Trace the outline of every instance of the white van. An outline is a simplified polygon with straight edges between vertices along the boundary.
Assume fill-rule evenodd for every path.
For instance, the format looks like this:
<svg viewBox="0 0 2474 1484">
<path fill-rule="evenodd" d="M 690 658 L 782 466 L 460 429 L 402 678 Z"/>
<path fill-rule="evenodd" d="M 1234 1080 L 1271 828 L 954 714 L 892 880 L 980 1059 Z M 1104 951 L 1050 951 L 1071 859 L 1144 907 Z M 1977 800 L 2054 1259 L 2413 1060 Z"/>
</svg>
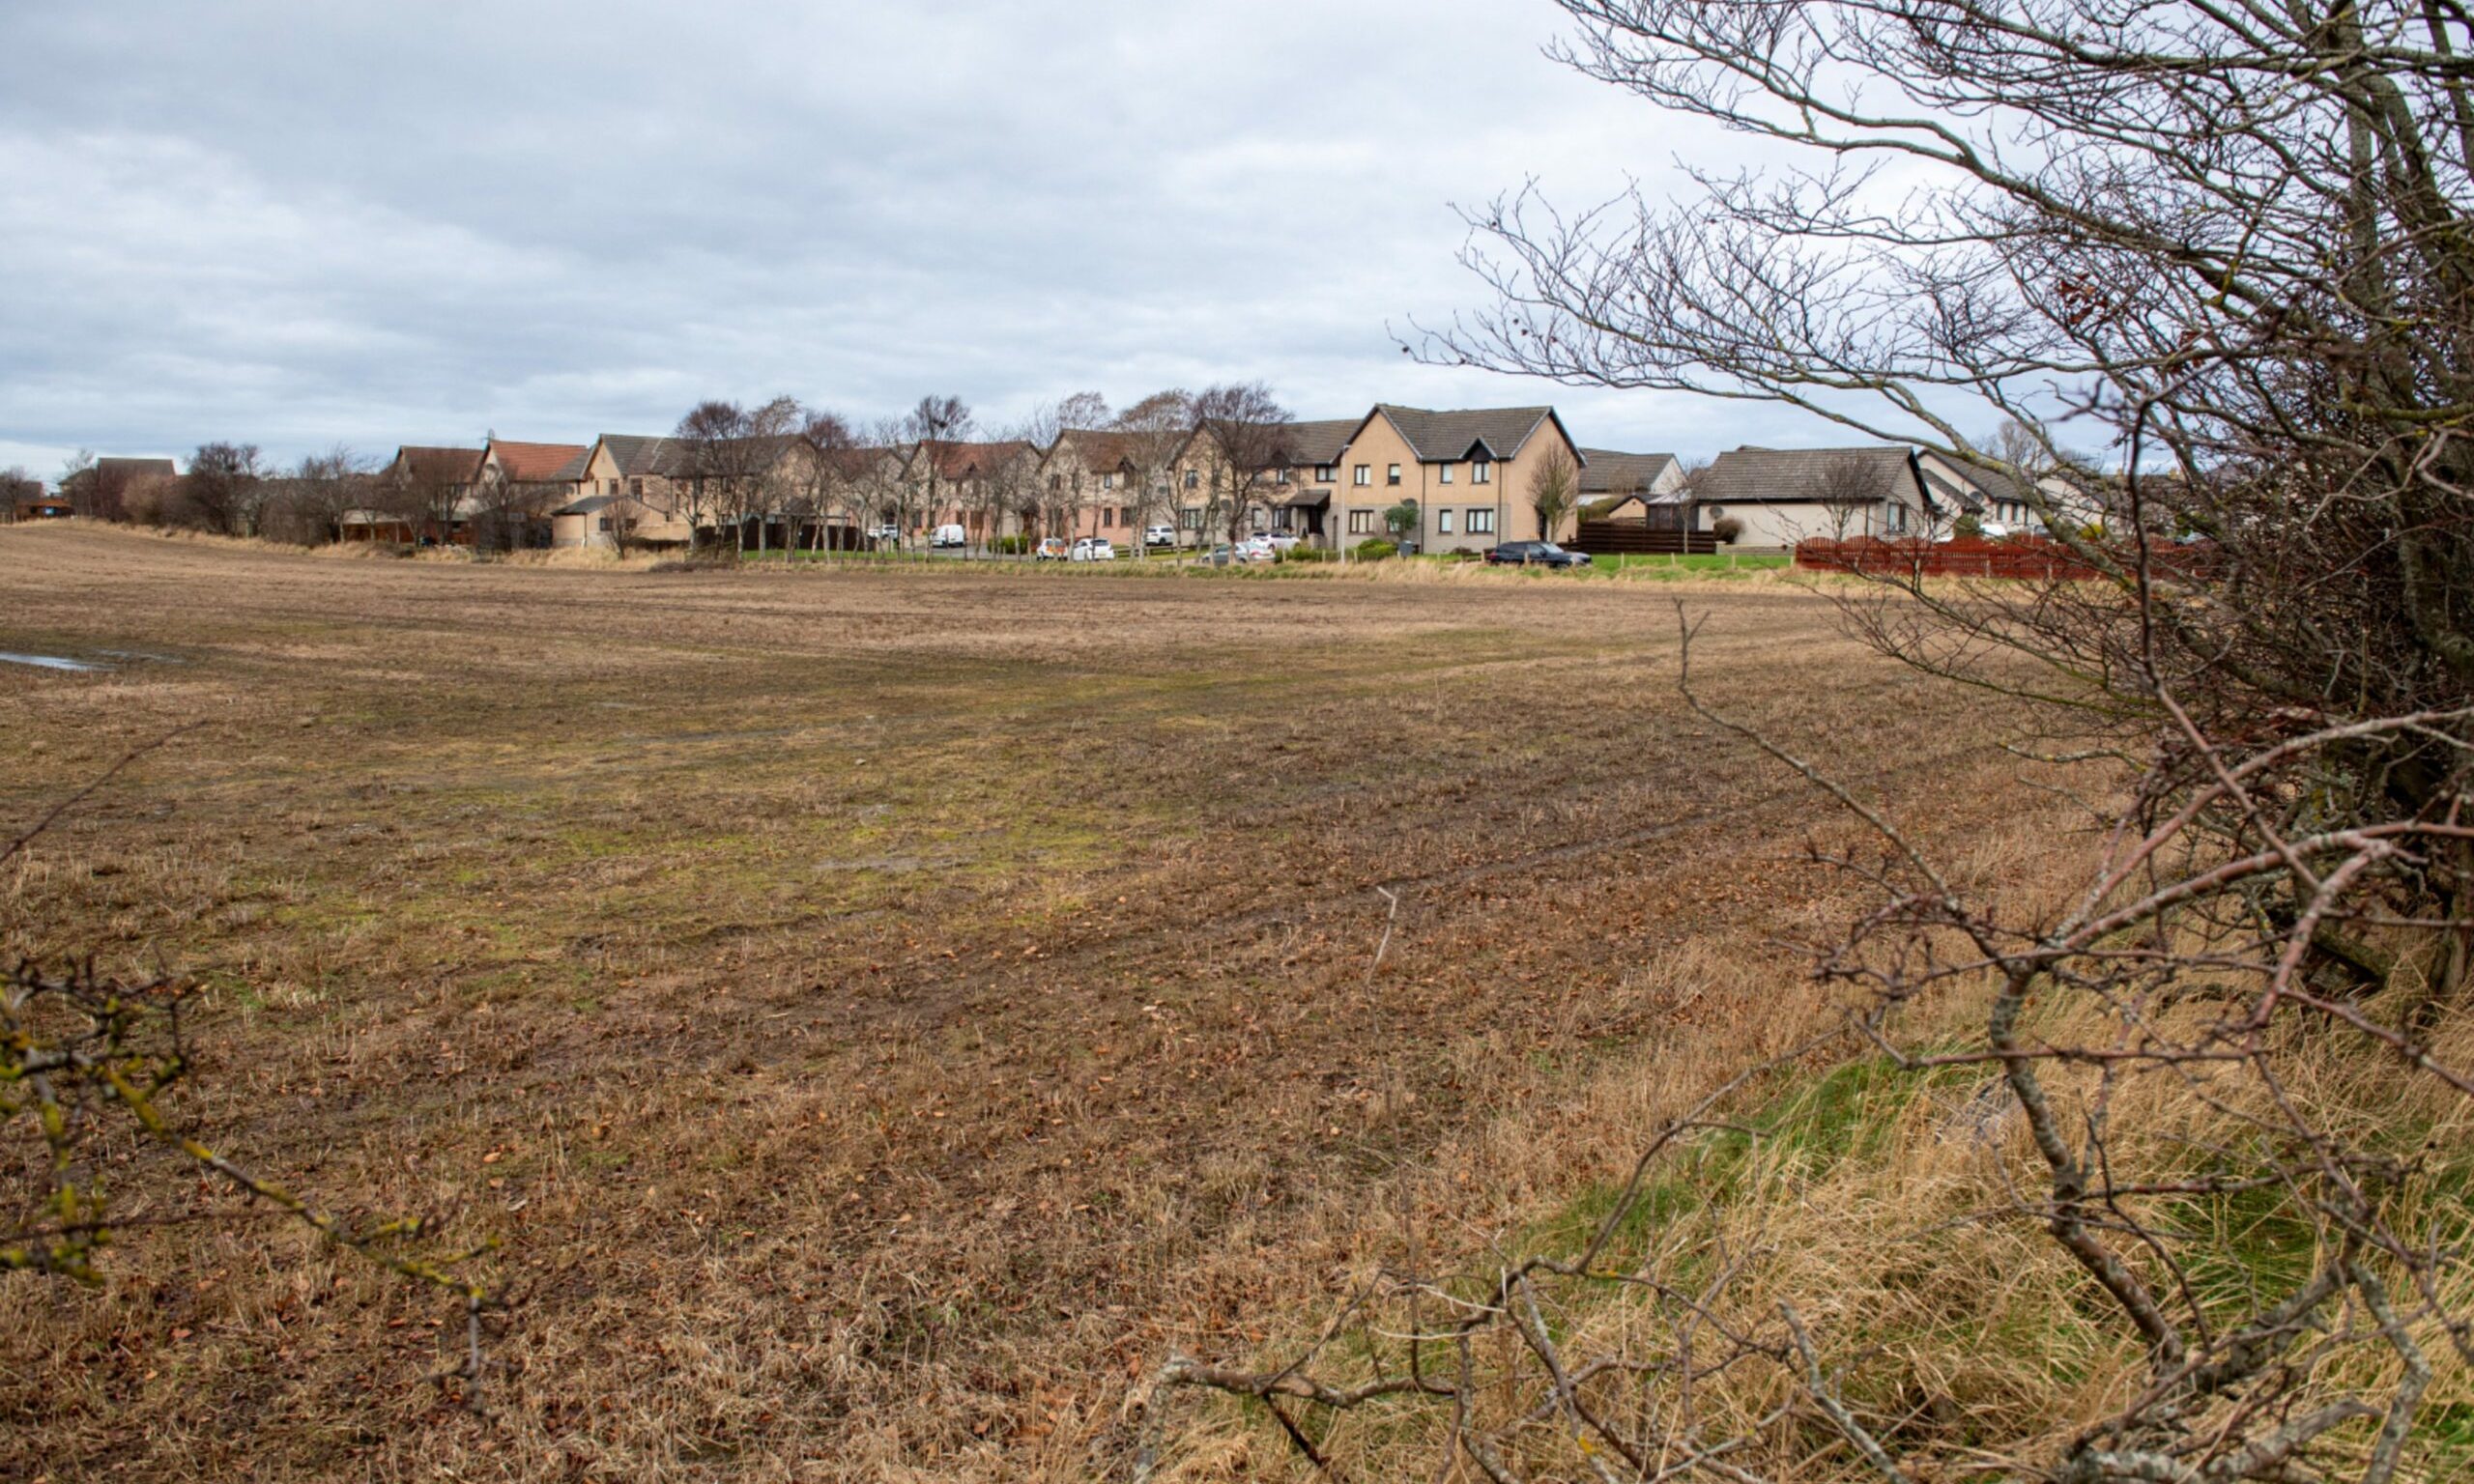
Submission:
<svg viewBox="0 0 2474 1484">
<path fill-rule="evenodd" d="M 965 528 L 958 524 L 948 524 L 935 528 L 930 543 L 932 548 L 941 549 L 946 548 L 961 549 L 966 545 Z"/>
</svg>

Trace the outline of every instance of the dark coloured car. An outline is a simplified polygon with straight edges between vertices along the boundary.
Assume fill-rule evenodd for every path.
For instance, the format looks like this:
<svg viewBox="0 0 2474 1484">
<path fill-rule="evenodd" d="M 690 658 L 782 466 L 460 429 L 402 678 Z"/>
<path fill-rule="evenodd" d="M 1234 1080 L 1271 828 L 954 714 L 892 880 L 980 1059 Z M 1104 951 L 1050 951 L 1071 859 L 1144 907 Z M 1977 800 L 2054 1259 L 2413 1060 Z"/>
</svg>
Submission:
<svg viewBox="0 0 2474 1484">
<path fill-rule="evenodd" d="M 1549 541 L 1517 541 L 1500 544 L 1484 552 L 1484 561 L 1491 565 L 1541 566 L 1562 568 L 1591 564 L 1589 554 L 1567 550 Z"/>
</svg>

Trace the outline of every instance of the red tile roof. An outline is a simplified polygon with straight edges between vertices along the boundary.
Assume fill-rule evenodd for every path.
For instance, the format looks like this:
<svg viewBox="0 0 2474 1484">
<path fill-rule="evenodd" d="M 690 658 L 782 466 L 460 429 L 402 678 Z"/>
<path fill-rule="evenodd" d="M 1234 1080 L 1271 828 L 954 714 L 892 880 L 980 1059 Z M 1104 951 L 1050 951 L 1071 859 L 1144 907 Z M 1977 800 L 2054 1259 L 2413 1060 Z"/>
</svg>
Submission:
<svg viewBox="0 0 2474 1484">
<path fill-rule="evenodd" d="M 589 450 L 586 446 L 494 440 L 489 446 L 506 479 L 519 483 L 532 483 L 580 478 L 584 461 Z"/>
<path fill-rule="evenodd" d="M 415 479 L 449 484 L 473 483 L 478 479 L 485 453 L 483 449 L 404 445 L 399 450 L 396 462 L 404 473 Z"/>
</svg>

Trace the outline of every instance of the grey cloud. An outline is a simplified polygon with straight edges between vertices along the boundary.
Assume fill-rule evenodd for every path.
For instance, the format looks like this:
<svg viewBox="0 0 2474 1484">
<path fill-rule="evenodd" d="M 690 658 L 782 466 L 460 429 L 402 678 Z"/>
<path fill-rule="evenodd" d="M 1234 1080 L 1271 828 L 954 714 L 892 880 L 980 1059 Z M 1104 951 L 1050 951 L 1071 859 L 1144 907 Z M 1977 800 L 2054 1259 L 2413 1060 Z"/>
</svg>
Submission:
<svg viewBox="0 0 2474 1484">
<path fill-rule="evenodd" d="M 1539 56 L 1561 14 L 1499 0 L 1039 5 L 308 4 L 139 0 L 108 6 L 15 8 L 0 20 L 0 173 L 28 230 L 0 241 L 0 462 L 75 446 L 176 453 L 211 437 L 247 438 L 285 457 L 342 439 L 366 448 L 499 432 L 557 440 L 667 427 L 698 396 L 794 393 L 866 416 L 935 389 L 960 391 L 997 419 L 1083 385 L 1128 400 L 1163 383 L 1262 376 L 1306 414 L 1351 412 L 1377 398 L 1443 403 L 1557 400 L 1591 441 L 1709 451 L 1751 436 L 1797 437 L 1779 414 L 1641 395 L 1607 396 L 1406 363 L 1389 331 L 1478 301 L 1481 287 L 1452 261 L 1462 232 L 1451 210 L 1539 175 L 1561 199 L 1596 199 L 1634 173 L 1655 178 L 1682 143 L 1670 123 Z"/>
</svg>

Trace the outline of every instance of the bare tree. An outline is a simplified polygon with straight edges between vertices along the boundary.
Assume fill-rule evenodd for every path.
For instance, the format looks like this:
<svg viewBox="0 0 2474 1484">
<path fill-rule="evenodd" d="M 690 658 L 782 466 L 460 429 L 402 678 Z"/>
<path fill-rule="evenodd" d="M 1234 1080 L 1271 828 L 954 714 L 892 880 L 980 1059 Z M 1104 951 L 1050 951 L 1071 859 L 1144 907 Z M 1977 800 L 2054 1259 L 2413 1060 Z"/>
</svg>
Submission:
<svg viewBox="0 0 2474 1484">
<path fill-rule="evenodd" d="M 868 531 L 889 526 L 899 530 L 906 528 L 906 513 L 913 497 L 911 464 L 917 449 L 907 442 L 908 418 L 885 418 L 872 424 L 862 439 L 863 444 L 880 451 L 880 456 L 862 461 L 857 468 L 852 494 L 863 512 Z"/>
<path fill-rule="evenodd" d="M 848 421 L 837 413 L 810 409 L 799 431 L 809 456 L 798 464 L 799 481 L 793 499 L 802 530 L 812 530 L 815 549 L 829 549 L 835 523 L 855 527 L 859 520 L 853 498 L 861 443 Z"/>
<path fill-rule="evenodd" d="M 1210 442 L 1212 470 L 1204 524 L 1224 529 L 1232 546 L 1246 537 L 1248 525 L 1273 488 L 1280 471 L 1294 463 L 1294 417 L 1262 382 L 1212 385 L 1194 397 L 1193 410 L 1197 433 Z"/>
<path fill-rule="evenodd" d="M 119 520 L 123 518 L 116 502 L 108 510 L 100 497 L 96 455 L 90 449 L 79 447 L 64 463 L 54 487 L 70 500 L 72 511 L 77 515 L 92 519 Z"/>
<path fill-rule="evenodd" d="M 13 466 L 0 471 L 0 520 L 13 520 L 18 502 L 39 498 L 43 492 L 43 482 L 33 477 L 22 466 Z"/>
<path fill-rule="evenodd" d="M 1485 1278 L 1391 1273 L 1353 1298 L 1334 1327 L 1366 1363 L 1326 1344 L 1255 1370 L 1172 1357 L 1160 1377 L 1325 1411 L 1430 1406 L 1448 1414 L 1447 1446 L 1481 1476 L 1766 1480 L 1861 1471 L 1902 1483 L 1967 1473 L 2095 1484 L 2437 1477 L 2461 1446 L 2423 1415 L 2442 1364 L 2474 1365 L 2474 1291 L 2459 1215 L 2416 1194 L 2433 1175 L 2430 1117 L 2457 1128 L 2474 1098 L 2461 1051 L 2474 956 L 2474 18 L 2456 4 L 2156 5 L 2141 0 L 1569 0 L 1574 66 L 1661 106 L 1769 143 L 1783 162 L 1566 214 L 1526 192 L 1475 214 L 1473 261 L 1498 301 L 1425 346 L 1431 356 L 1582 384 L 1769 399 L 2011 476 L 2069 555 L 2051 581 L 1947 585 L 1888 573 L 1843 602 L 1856 631 L 1906 663 L 2012 699 L 2033 753 L 2073 782 L 2086 818 L 2085 870 L 2066 908 L 2031 918 L 1969 886 L 1876 805 L 1780 740 L 1741 728 L 1691 689 L 1690 705 L 1803 780 L 1870 833 L 1866 849 L 1824 856 L 1875 899 L 1815 968 L 1850 992 L 1850 1019 L 1783 1062 L 1724 1086 L 1647 1142 L 1633 1177 L 1588 1238 L 1513 1251 Z M 1764 1282 L 1758 1254 L 1713 1243 L 1710 1212 L 1652 1195 L 1719 1135 L 1759 1140 L 1730 1102 L 1836 1046 L 1862 1047 L 1904 1074 L 1971 1070 L 1983 1119 L 2014 1129 L 1974 1223 L 2001 1223 L 2069 1271 L 2075 1314 L 2128 1369 L 2094 1407 L 2032 1434 L 1977 1436 L 1902 1392 L 1857 1321 Z M 2096 430 L 2115 471 L 2087 480 L 2102 527 L 2068 521 L 2034 476 L 2069 465 L 2055 430 Z M 2402 1086 L 2414 1116 L 2379 1118 L 2329 1094 L 2330 1068 Z M 2263 1267 L 2245 1208 L 2290 1224 L 2291 1247 Z M 1992 414 L 2022 430 L 1981 448 L 1957 430 Z M 1644 1324 L 1593 1328 L 1613 1294 Z M 1957 1042 L 1922 1033 L 1938 1014 L 1972 1020 Z"/>
<path fill-rule="evenodd" d="M 935 519 L 944 499 L 950 498 L 947 471 L 952 463 L 954 446 L 968 440 L 976 419 L 963 399 L 949 395 L 932 395 L 923 397 L 904 418 L 901 441 L 906 449 L 909 472 L 903 514 L 899 524 L 906 536 L 919 521 Z"/>
<path fill-rule="evenodd" d="M 677 471 L 670 480 L 672 500 L 689 528 L 688 545 L 691 556 L 699 550 L 705 526 L 734 512 L 736 483 L 734 477 L 740 454 L 733 447 L 748 437 L 750 423 L 748 412 L 734 402 L 711 400 L 700 404 L 683 416 L 672 434 L 677 452 Z"/>
<path fill-rule="evenodd" d="M 1558 539 L 1558 532 L 1578 502 L 1580 471 L 1570 456 L 1561 446 L 1551 449 L 1531 474 L 1526 495 L 1538 521 L 1539 539 L 1551 542 Z"/>
<path fill-rule="evenodd" d="M 196 449 L 184 487 L 183 517 L 210 530 L 231 535 L 253 533 L 265 476 L 257 445 L 212 442 Z"/>
<path fill-rule="evenodd" d="M 322 453 L 303 455 L 287 477 L 272 483 L 272 492 L 260 511 L 259 531 L 271 538 L 302 545 L 328 544 L 341 539 L 347 514 L 369 505 L 373 495 L 370 462 L 345 445 L 338 444 Z"/>
<path fill-rule="evenodd" d="M 1175 471 L 1195 427 L 1194 397 L 1181 388 L 1170 388 L 1145 396 L 1120 413 L 1113 423 L 1129 466 L 1129 498 L 1137 532 L 1137 550 L 1147 556 L 1148 544 L 1140 535 L 1155 521 L 1175 527 L 1178 502 L 1172 486 Z"/>
<path fill-rule="evenodd" d="M 1060 401 L 1049 413 L 1049 420 L 1052 420 L 1057 431 L 1094 431 L 1108 427 L 1114 418 L 1105 395 L 1095 390 L 1085 390 L 1071 394 Z"/>
</svg>

